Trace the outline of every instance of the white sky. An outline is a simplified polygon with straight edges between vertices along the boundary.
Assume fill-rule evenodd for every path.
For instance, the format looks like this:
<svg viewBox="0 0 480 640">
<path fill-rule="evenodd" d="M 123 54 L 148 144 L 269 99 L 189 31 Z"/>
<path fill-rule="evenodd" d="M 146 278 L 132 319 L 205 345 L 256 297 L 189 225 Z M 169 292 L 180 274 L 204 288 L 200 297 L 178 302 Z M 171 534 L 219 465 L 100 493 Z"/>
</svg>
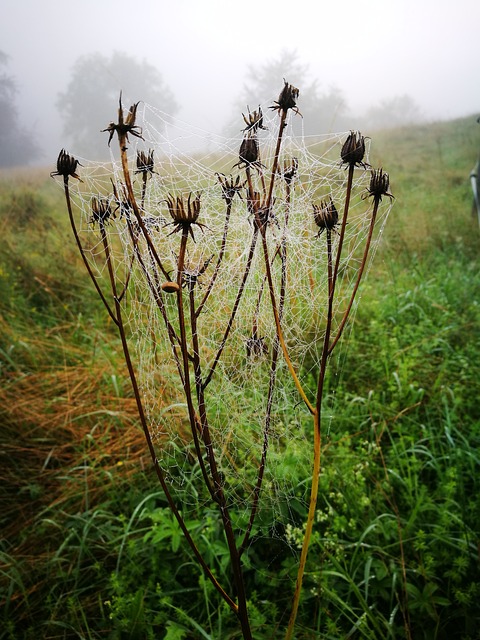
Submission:
<svg viewBox="0 0 480 640">
<path fill-rule="evenodd" d="M 429 119 L 447 119 L 480 112 L 480 0 L 472 0 L 269 0 L 243 1 L 217 0 L 18 0 L 2 0 L 0 7 L 0 49 L 10 57 L 7 73 L 15 77 L 19 91 L 17 102 L 22 123 L 37 130 L 40 142 L 48 129 L 54 148 L 44 150 L 55 155 L 62 145 L 61 124 L 55 106 L 58 93 L 66 89 L 73 64 L 80 55 L 97 52 L 109 55 L 115 50 L 125 52 L 158 68 L 182 108 L 179 116 L 185 121 L 219 133 L 232 112 L 232 104 L 241 92 L 248 64 L 258 65 L 278 58 L 282 49 L 295 50 L 299 61 L 309 67 L 309 80 L 318 79 L 320 90 L 334 86 L 342 91 L 352 113 L 390 97 L 409 94 Z"/>
</svg>

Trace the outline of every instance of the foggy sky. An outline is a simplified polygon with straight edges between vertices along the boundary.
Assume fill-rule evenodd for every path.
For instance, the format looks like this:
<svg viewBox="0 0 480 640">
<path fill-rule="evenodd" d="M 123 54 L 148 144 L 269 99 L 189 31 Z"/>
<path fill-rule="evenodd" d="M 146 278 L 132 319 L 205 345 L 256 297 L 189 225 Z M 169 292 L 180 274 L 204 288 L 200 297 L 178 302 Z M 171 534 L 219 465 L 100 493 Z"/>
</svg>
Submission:
<svg viewBox="0 0 480 640">
<path fill-rule="evenodd" d="M 333 86 L 342 91 L 351 113 L 360 112 L 382 100 L 405 94 L 412 96 L 428 120 L 448 119 L 480 112 L 480 1 L 474 0 L 260 0 L 256 2 L 221 0 L 102 0 L 2 0 L 0 8 L 0 49 L 11 58 L 5 71 L 15 78 L 18 89 L 17 104 L 21 123 L 33 130 L 44 149 L 44 158 L 47 163 L 65 143 L 61 132 L 62 124 L 55 105 L 59 92 L 66 90 L 74 62 L 80 55 L 98 52 L 109 55 L 115 50 L 124 52 L 157 67 L 181 107 L 179 118 L 215 133 L 220 132 L 232 113 L 232 105 L 242 92 L 248 65 L 260 65 L 278 58 L 282 49 L 295 50 L 299 62 L 308 66 L 309 81 L 318 80 L 320 92 Z"/>
</svg>

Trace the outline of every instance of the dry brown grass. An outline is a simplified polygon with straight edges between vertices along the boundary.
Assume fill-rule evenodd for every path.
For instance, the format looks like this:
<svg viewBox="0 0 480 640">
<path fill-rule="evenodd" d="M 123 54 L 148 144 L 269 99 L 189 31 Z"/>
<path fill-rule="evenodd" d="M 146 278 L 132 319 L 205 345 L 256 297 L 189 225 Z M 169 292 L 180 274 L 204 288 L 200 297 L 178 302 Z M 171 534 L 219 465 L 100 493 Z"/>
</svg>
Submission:
<svg viewBox="0 0 480 640">
<path fill-rule="evenodd" d="M 12 373 L 4 377 L 0 392 L 1 418 L 3 426 L 0 473 L 5 537 L 15 537 L 32 522 L 41 510 L 54 506 L 61 508 L 68 502 L 71 508 L 82 509 L 100 499 L 115 475 L 124 478 L 145 465 L 146 461 L 143 435 L 137 424 L 135 400 L 131 397 L 117 397 L 109 390 L 105 392 L 99 382 L 107 373 L 107 364 L 100 364 L 94 368 L 82 366 L 66 366 L 62 369 L 30 373 Z M 84 490 L 79 492 L 79 486 L 84 486 Z"/>
</svg>

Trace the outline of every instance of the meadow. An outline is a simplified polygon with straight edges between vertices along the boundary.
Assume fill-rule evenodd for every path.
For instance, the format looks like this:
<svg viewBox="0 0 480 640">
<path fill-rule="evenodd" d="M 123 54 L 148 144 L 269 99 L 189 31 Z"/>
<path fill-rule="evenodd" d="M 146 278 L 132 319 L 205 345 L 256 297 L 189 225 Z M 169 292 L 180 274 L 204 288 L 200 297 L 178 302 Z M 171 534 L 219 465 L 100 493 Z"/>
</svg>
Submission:
<svg viewBox="0 0 480 640">
<path fill-rule="evenodd" d="M 361 298 L 339 379 L 328 388 L 334 396 L 334 425 L 323 444 L 319 499 L 295 635 L 295 639 L 394 638 L 475 640 L 479 638 L 480 457 L 480 275 L 478 267 L 479 222 L 471 215 L 472 198 L 468 176 L 480 149 L 480 128 L 473 117 L 376 133 L 375 160 L 389 171 L 395 202 L 367 279 L 361 284 Z M 49 176 L 52 167 L 6 171 L 0 173 L 0 333 L 1 455 L 0 639 L 101 638 L 231 639 L 242 637 L 231 615 L 197 567 L 154 477 L 122 355 L 119 339 L 88 278 L 71 233 L 62 193 Z M 305 473 L 295 465 L 296 451 L 287 447 L 280 471 L 289 475 L 295 490 L 288 500 L 291 523 L 270 537 L 274 523 L 264 514 L 261 533 L 252 542 L 246 579 L 254 639 L 281 638 L 292 593 L 304 519 Z M 225 542 L 215 511 L 206 511 L 200 505 L 189 513 L 189 527 L 196 532 L 206 520 L 210 535 L 203 540 L 204 551 L 225 581 L 230 581 Z"/>
</svg>

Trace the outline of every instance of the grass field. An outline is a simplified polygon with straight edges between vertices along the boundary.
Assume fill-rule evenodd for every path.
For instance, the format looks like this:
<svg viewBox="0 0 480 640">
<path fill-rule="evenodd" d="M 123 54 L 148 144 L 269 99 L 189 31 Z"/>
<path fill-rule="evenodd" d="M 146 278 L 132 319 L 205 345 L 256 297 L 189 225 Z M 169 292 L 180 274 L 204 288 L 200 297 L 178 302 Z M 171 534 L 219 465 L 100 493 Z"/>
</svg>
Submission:
<svg viewBox="0 0 480 640">
<path fill-rule="evenodd" d="M 335 390 L 335 423 L 341 427 L 325 442 L 318 512 L 295 639 L 353 638 L 478 639 L 480 614 L 480 287 L 478 222 L 471 214 L 472 199 L 468 176 L 480 150 L 480 128 L 474 117 L 379 133 L 374 139 L 376 160 L 390 173 L 395 204 L 361 295 L 342 376 Z M 242 637 L 228 613 L 201 574 L 181 538 L 152 473 L 116 334 L 89 281 L 71 235 L 61 190 L 48 178 L 52 167 L 0 173 L 0 412 L 0 525 L 0 639 L 107 638 L 225 639 Z M 263 538 L 256 543 L 248 579 L 250 611 L 256 639 L 280 637 L 292 592 L 297 541 L 302 535 L 300 519 L 285 530 L 285 540 Z M 205 553 L 220 559 L 226 548 L 212 513 L 197 513 L 190 521 L 193 530 L 203 518 L 211 518 L 211 538 L 205 542 Z M 229 573 L 219 560 L 218 572 Z"/>
</svg>

